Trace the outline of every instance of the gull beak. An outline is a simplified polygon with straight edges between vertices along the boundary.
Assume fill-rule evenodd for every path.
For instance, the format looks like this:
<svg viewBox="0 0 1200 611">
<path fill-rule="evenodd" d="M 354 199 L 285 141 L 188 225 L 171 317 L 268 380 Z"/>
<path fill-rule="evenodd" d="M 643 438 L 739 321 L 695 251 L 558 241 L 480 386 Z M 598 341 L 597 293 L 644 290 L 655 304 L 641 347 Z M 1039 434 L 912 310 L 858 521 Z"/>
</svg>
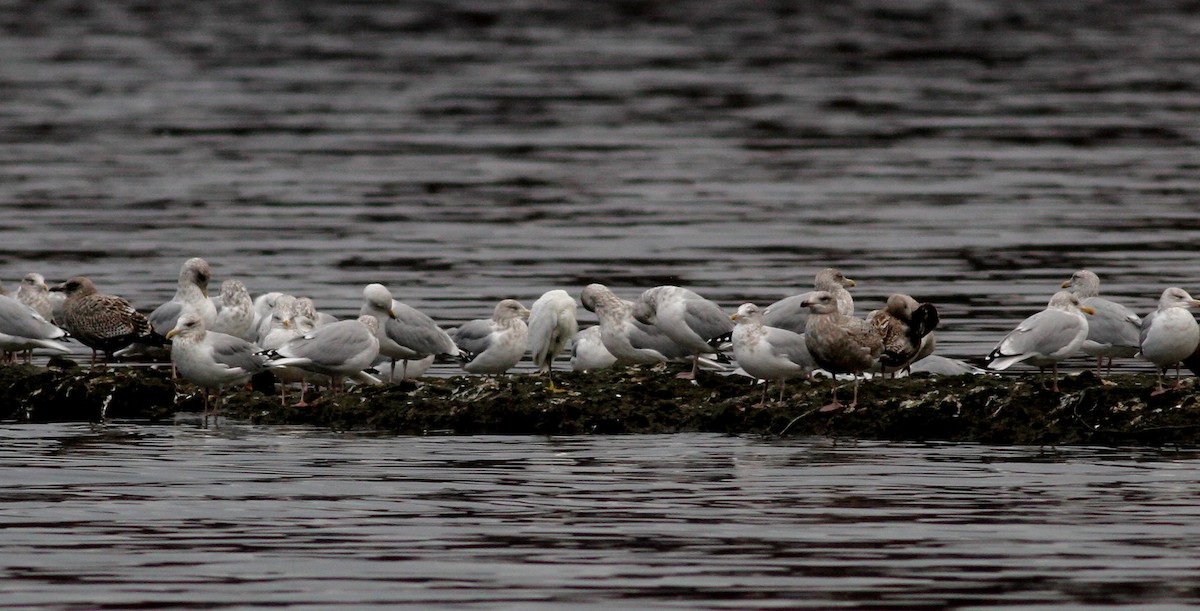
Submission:
<svg viewBox="0 0 1200 611">
<path fill-rule="evenodd" d="M 1062 288 L 1067 289 L 1065 288 L 1069 288 L 1073 285 L 1071 280 L 1068 280 L 1063 282 L 1060 286 Z"/>
<path fill-rule="evenodd" d="M 1191 305 L 1195 307 L 1200 307 L 1200 300 L 1194 300 L 1190 302 Z"/>
<path fill-rule="evenodd" d="M 287 329 L 291 329 L 292 327 L 291 319 L 290 318 L 288 319 L 284 319 L 282 322 L 283 328 Z"/>
<path fill-rule="evenodd" d="M 531 314 L 531 310 L 522 306 L 520 313 L 521 318 L 527 320 Z"/>
<path fill-rule="evenodd" d="M 171 340 L 172 338 L 178 334 L 179 330 L 178 328 L 173 328 L 167 333 L 165 337 L 167 340 Z"/>
<path fill-rule="evenodd" d="M 849 287 L 855 287 L 857 283 L 853 280 L 845 277 L 844 282 L 844 286 Z"/>
<path fill-rule="evenodd" d="M 1086 306 L 1080 306 L 1079 309 L 1086 314 L 1091 315 L 1095 315 L 1096 311 L 1092 307 Z"/>
<path fill-rule="evenodd" d="M 389 308 L 387 312 L 388 312 L 388 316 L 392 319 L 397 319 L 397 317 L 394 312 L 394 310 Z"/>
<path fill-rule="evenodd" d="M 811 306 L 814 302 L 811 302 L 806 300 L 801 302 L 800 306 L 803 308 L 807 308 Z"/>
<path fill-rule="evenodd" d="M 739 315 L 737 313 L 730 315 L 730 319 L 735 321 L 739 319 Z"/>
<path fill-rule="evenodd" d="M 50 291 L 57 292 L 65 292 L 65 287 L 63 284 L 59 284 L 49 288 L 48 290 Z"/>
</svg>

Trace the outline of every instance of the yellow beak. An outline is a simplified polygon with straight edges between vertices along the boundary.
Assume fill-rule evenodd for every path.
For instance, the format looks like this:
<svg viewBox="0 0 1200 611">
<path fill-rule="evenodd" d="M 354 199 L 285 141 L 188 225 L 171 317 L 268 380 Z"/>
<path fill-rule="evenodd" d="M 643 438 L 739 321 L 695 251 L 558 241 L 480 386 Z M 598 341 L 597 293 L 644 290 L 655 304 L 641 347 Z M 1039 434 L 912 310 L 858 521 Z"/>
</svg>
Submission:
<svg viewBox="0 0 1200 611">
<path fill-rule="evenodd" d="M 737 313 L 730 315 L 730 319 L 735 321 L 739 319 L 739 315 Z"/>
<path fill-rule="evenodd" d="M 1196 307 L 1200 307 L 1200 300 L 1193 300 L 1191 303 L 1192 306 Z"/>
<path fill-rule="evenodd" d="M 165 337 L 168 340 L 172 339 L 172 338 L 178 334 L 178 328 L 174 328 L 168 332 Z"/>
<path fill-rule="evenodd" d="M 1063 282 L 1060 286 L 1062 288 L 1069 288 L 1073 285 L 1071 280 L 1068 280 Z"/>
<path fill-rule="evenodd" d="M 1079 309 L 1086 314 L 1091 315 L 1095 315 L 1096 311 L 1092 308 L 1088 306 L 1080 306 Z"/>
<path fill-rule="evenodd" d="M 396 319 L 397 317 L 392 309 L 388 309 L 388 314 L 391 319 Z"/>
<path fill-rule="evenodd" d="M 853 280 L 845 277 L 844 282 L 844 286 L 849 287 L 855 287 L 857 283 Z"/>
</svg>

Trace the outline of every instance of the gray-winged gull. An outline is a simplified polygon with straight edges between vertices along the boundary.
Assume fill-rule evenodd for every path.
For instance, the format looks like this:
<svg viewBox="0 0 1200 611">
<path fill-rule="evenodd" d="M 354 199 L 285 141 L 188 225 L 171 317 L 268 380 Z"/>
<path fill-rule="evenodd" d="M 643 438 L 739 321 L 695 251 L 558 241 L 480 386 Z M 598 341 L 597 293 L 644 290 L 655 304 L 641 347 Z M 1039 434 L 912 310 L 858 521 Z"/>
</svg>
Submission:
<svg viewBox="0 0 1200 611">
<path fill-rule="evenodd" d="M 1077 297 L 1066 291 L 1059 291 L 1053 295 L 1045 309 L 1027 318 L 997 344 L 987 357 L 987 369 L 1003 370 L 1019 362 L 1026 362 L 1043 370 L 1048 366 L 1053 368 L 1053 391 L 1059 392 L 1057 363 L 1075 354 L 1087 337 L 1089 323 L 1084 314 L 1095 313 L 1090 307 L 1081 305 Z"/>
<path fill-rule="evenodd" d="M 687 349 L 693 358 L 692 371 L 680 373 L 678 377 L 693 380 L 699 368 L 701 356 L 706 354 L 719 355 L 719 348 L 712 343 L 726 337 L 732 332 L 734 324 L 716 303 L 702 297 L 691 290 L 671 285 L 664 285 L 645 290 L 634 303 L 632 314 L 635 319 L 646 324 L 652 324 L 677 343 Z"/>
<path fill-rule="evenodd" d="M 605 347 L 601 333 L 601 327 L 597 325 L 582 330 L 576 333 L 571 342 L 571 366 L 573 371 L 585 371 L 608 368 L 617 363 L 617 358 Z"/>
<path fill-rule="evenodd" d="M 362 371 L 373 364 L 379 353 L 379 342 L 376 336 L 378 324 L 373 316 L 363 315 L 355 319 L 325 324 L 304 335 L 294 338 L 280 348 L 266 352 L 270 358 L 268 365 L 273 368 L 292 367 L 330 376 L 332 381 L 331 385 L 335 391 L 340 390 L 343 378 L 347 377 L 378 384 L 378 380 Z"/>
<path fill-rule="evenodd" d="M 552 375 L 552 365 L 554 360 L 578 330 L 575 301 L 565 290 L 552 290 L 546 292 L 532 304 L 528 321 L 529 337 L 529 349 L 533 363 L 537 368 L 538 373 L 544 373 L 550 376 L 549 389 L 555 390 Z"/>
<path fill-rule="evenodd" d="M 767 387 L 771 379 L 779 382 L 779 400 L 782 400 L 786 379 L 808 376 L 815 367 L 815 363 L 807 348 L 804 336 L 787 330 L 763 325 L 761 312 L 755 304 L 748 303 L 740 306 L 737 312 L 731 317 L 736 323 L 731 336 L 734 356 L 739 366 L 748 374 L 764 381 L 762 397 L 758 406 L 765 406 Z"/>
<path fill-rule="evenodd" d="M 49 289 L 42 275 L 32 271 L 24 276 L 16 294 L 16 299 L 32 309 L 49 322 L 54 320 L 54 313 L 49 297 Z"/>
<path fill-rule="evenodd" d="M 838 303 L 838 309 L 841 314 L 849 316 L 854 314 L 854 303 L 853 298 L 846 288 L 856 286 L 855 281 L 845 277 L 842 272 L 834 268 L 826 268 L 817 273 L 814 278 L 814 290 L 785 298 L 775 302 L 762 309 L 764 325 L 786 329 L 803 335 L 810 309 L 801 305 L 817 292 L 824 291 L 833 294 Z"/>
<path fill-rule="evenodd" d="M 1180 361 L 1190 356 L 1200 342 L 1200 328 L 1188 308 L 1200 305 L 1200 301 L 1194 300 L 1188 292 L 1178 287 L 1172 287 L 1165 290 L 1160 297 L 1157 310 L 1147 315 L 1142 324 L 1140 335 L 1140 349 L 1143 357 L 1156 365 L 1157 379 L 1156 389 L 1153 394 L 1160 394 L 1165 391 L 1162 385 L 1163 374 L 1169 366 L 1176 365 L 1176 382 L 1172 390 L 1181 388 Z"/>
<path fill-rule="evenodd" d="M 806 344 L 816 364 L 832 374 L 845 373 L 853 374 L 854 380 L 853 398 L 848 407 L 853 408 L 857 405 L 857 393 L 860 374 L 877 366 L 883 349 L 883 342 L 876 330 L 867 321 L 840 313 L 837 299 L 832 293 L 825 291 L 816 291 L 804 302 L 810 311 L 805 330 Z M 833 380 L 833 395 L 831 403 L 823 407 L 821 411 L 830 411 L 843 408 L 836 396 L 837 380 Z"/>
<path fill-rule="evenodd" d="M 66 331 L 52 324 L 32 309 L 11 297 L 0 295 L 0 350 L 10 353 L 43 349 L 66 355 L 71 352 L 69 347 L 57 340 L 65 339 Z M 27 352 L 26 361 L 30 358 Z"/>
<path fill-rule="evenodd" d="M 394 300 L 389 290 L 383 284 L 373 283 L 363 288 L 363 303 L 359 314 L 373 316 L 378 322 L 379 353 L 390 360 L 389 380 L 395 378 L 396 360 L 402 361 L 401 379 L 408 378 L 407 368 L 410 361 L 421 360 L 429 356 L 456 357 L 460 356 L 459 348 L 449 334 L 444 330 L 429 316 L 401 302 Z"/>
<path fill-rule="evenodd" d="M 126 300 L 117 296 L 99 293 L 92 280 L 83 276 L 76 276 L 49 290 L 63 292 L 68 296 L 64 303 L 63 324 L 72 337 L 93 350 L 91 365 L 95 365 L 97 351 L 103 352 L 107 360 L 114 352 L 135 342 L 151 345 L 160 344 L 163 340 L 155 335 L 149 321 Z"/>
<path fill-rule="evenodd" d="M 1103 359 L 1108 357 L 1108 369 L 1110 373 L 1113 357 L 1135 357 L 1139 350 L 1141 330 L 1141 319 L 1127 307 L 1099 296 L 1100 280 L 1096 274 L 1087 270 L 1081 270 L 1074 273 L 1070 279 L 1061 284 L 1062 288 L 1069 288 L 1084 306 L 1091 307 L 1096 313 L 1088 319 L 1089 330 L 1087 337 L 1079 349 L 1084 353 L 1096 358 L 1096 370 L 1099 375 Z"/>
<path fill-rule="evenodd" d="M 472 320 L 450 331 L 450 336 L 461 350 L 467 353 L 461 367 L 469 373 L 492 374 L 501 374 L 518 363 L 528 348 L 528 327 L 524 319 L 530 312 L 516 300 L 504 299 L 495 306 L 492 318 Z"/>
<path fill-rule="evenodd" d="M 259 347 L 241 338 L 218 332 L 207 332 L 203 319 L 198 313 L 189 311 L 180 316 L 174 328 L 167 332 L 166 338 L 172 342 L 171 357 L 179 376 L 205 389 L 204 396 L 204 417 L 207 424 L 210 401 L 208 390 L 216 391 L 218 398 L 218 413 L 220 390 L 224 387 L 247 382 L 252 375 L 265 369 L 266 358 L 259 353 Z"/>
<path fill-rule="evenodd" d="M 203 258 L 190 258 L 182 264 L 178 277 L 176 292 L 172 299 L 156 308 L 148 317 L 156 333 L 163 336 L 174 327 L 180 315 L 188 308 L 199 314 L 207 328 L 212 326 L 216 319 L 216 308 L 208 298 L 207 289 L 212 273 L 208 263 Z"/>
</svg>

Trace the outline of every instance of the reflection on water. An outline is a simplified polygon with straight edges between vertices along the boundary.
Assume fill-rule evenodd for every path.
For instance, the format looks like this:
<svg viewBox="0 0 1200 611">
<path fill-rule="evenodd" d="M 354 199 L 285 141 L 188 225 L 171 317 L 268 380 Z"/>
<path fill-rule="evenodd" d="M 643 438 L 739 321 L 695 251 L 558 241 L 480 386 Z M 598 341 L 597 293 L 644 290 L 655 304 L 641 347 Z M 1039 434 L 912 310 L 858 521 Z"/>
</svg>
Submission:
<svg viewBox="0 0 1200 611">
<path fill-rule="evenodd" d="M 529 438 L 525 437 L 385 438 L 342 436 L 303 429 L 156 427 L 117 424 L 96 429 L 78 425 L 7 426 L 0 431 L 0 527 L 1 595 L 8 605 L 71 606 L 333 604 L 459 606 L 474 604 L 559 607 L 572 604 L 675 607 L 769 606 L 822 608 L 851 603 L 927 607 L 989 603 L 1085 605 L 1098 602 L 1197 603 L 1200 572 L 1200 457 L 1191 452 L 1080 448 L 1001 448 L 966 445 L 836 444 L 822 440 L 765 441 L 708 435 Z"/>
</svg>

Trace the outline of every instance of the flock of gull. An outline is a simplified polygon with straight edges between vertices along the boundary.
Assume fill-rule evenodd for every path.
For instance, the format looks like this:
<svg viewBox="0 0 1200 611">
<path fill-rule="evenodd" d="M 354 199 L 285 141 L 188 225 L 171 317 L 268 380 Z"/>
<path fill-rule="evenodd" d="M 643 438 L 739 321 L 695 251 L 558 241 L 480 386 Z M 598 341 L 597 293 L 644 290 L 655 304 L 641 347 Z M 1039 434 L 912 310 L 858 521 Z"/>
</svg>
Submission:
<svg viewBox="0 0 1200 611">
<path fill-rule="evenodd" d="M 552 362 L 569 345 L 573 370 L 686 361 L 692 367 L 678 376 L 694 380 L 701 368 L 726 369 L 731 352 L 740 373 L 764 381 L 760 406 L 766 403 L 767 383 L 777 382 L 781 399 L 786 381 L 825 372 L 835 378 L 832 401 L 823 410 L 846 408 L 837 398 L 837 375 L 853 376 L 855 406 L 860 376 L 922 370 L 950 374 L 983 372 L 967 364 L 933 355 L 939 316 L 935 306 L 898 293 L 888 297 L 885 307 L 862 318 L 854 316 L 854 301 L 847 289 L 856 284 L 834 268 L 815 275 L 814 290 L 783 299 L 763 308 L 747 302 L 729 316 L 719 305 L 684 287 L 660 286 L 643 291 L 634 301 L 622 299 L 601 283 L 586 286 L 580 296 L 581 306 L 596 314 L 600 324 L 579 330 L 574 297 L 561 289 L 547 292 L 527 308 L 512 298 L 498 302 L 490 319 L 476 320 L 445 330 L 429 316 L 395 299 L 383 284 L 366 285 L 359 317 L 342 321 L 317 310 L 312 300 L 271 291 L 252 299 L 245 286 L 235 278 L 223 281 L 219 296 L 208 296 L 211 268 L 202 258 L 191 258 L 181 266 L 175 297 L 145 316 L 120 296 L 102 293 L 89 278 L 79 275 L 51 288 L 38 273 L 26 274 L 15 296 L 0 295 L 0 348 L 9 360 L 36 350 L 64 354 L 72 352 L 63 342 L 71 338 L 92 349 L 92 362 L 134 354 L 168 355 L 176 375 L 205 389 L 206 411 L 210 392 L 247 382 L 251 376 L 270 369 L 279 382 L 281 402 L 292 384 L 301 384 L 300 402 L 309 383 L 340 390 L 347 378 L 362 385 L 422 377 L 436 360 L 456 362 L 470 374 L 503 374 L 529 355 L 553 391 Z M 1080 353 L 1096 358 L 1098 372 L 1104 359 L 1140 356 L 1156 365 L 1161 393 L 1163 371 L 1176 366 L 1176 389 L 1180 386 L 1179 362 L 1192 358 L 1200 341 L 1200 328 L 1187 308 L 1200 304 L 1179 287 L 1164 290 L 1157 309 L 1143 320 L 1124 306 L 1099 296 L 1099 278 L 1083 269 L 1063 284 L 1044 309 L 1021 322 L 987 356 L 987 368 L 1000 371 L 1021 362 L 1053 371 L 1054 391 L 1058 391 L 1058 362 Z"/>
</svg>

